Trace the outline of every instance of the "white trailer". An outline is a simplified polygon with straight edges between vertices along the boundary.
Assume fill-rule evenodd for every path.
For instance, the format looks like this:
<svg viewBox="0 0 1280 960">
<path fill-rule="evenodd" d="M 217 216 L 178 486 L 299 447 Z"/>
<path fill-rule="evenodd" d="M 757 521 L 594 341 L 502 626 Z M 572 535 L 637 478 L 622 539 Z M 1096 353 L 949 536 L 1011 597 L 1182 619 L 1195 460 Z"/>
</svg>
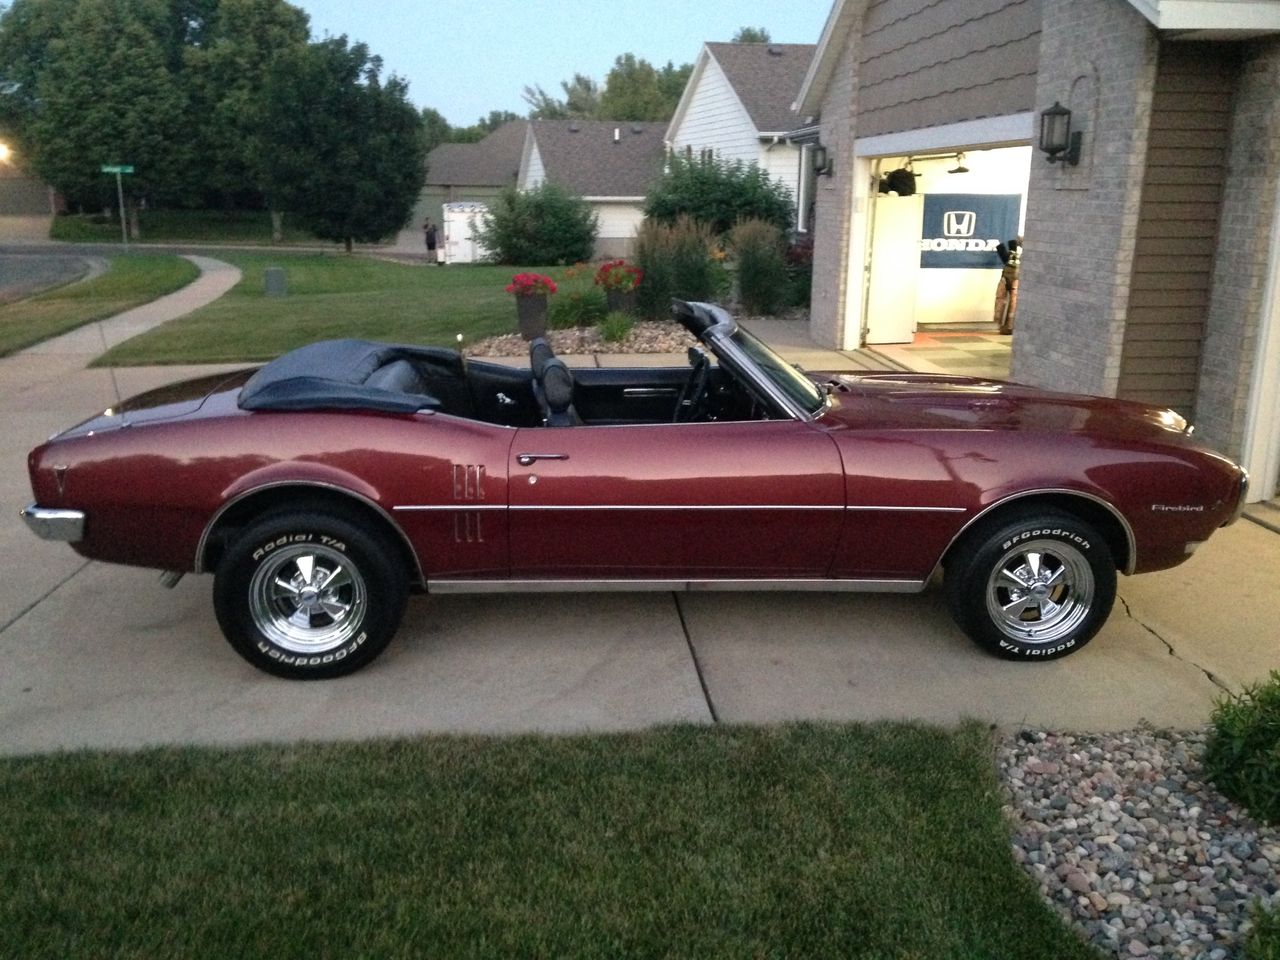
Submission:
<svg viewBox="0 0 1280 960">
<path fill-rule="evenodd" d="M 469 263 L 480 262 L 488 257 L 489 252 L 475 236 L 480 221 L 487 212 L 487 205 L 469 200 L 443 203 L 443 240 L 441 258 L 444 263 Z"/>
</svg>

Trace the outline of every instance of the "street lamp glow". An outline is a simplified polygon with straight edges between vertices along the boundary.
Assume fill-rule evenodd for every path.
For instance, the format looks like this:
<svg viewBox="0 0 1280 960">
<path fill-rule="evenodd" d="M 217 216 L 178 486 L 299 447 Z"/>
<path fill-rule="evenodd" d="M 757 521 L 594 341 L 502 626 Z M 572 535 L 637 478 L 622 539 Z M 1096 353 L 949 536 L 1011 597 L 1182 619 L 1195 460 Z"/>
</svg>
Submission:
<svg viewBox="0 0 1280 960">
<path fill-rule="evenodd" d="M 0 142 L 0 163 L 9 163 L 12 155 L 11 149 L 7 143 Z"/>
</svg>

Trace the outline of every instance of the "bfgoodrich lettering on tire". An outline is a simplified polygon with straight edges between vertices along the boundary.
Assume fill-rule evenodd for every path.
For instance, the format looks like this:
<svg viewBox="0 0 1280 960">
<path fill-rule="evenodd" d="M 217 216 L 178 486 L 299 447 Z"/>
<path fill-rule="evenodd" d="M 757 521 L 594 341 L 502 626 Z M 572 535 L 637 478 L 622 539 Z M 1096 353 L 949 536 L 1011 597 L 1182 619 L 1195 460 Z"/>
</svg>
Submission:
<svg viewBox="0 0 1280 960">
<path fill-rule="evenodd" d="M 366 665 L 387 646 L 400 622 L 407 596 L 407 576 L 393 547 L 381 536 L 344 517 L 309 511 L 270 514 L 247 528 L 234 540 L 218 567 L 214 587 L 215 610 L 221 628 L 232 647 L 254 666 L 275 675 L 297 679 L 321 679 L 350 673 Z"/>
<path fill-rule="evenodd" d="M 1083 647 L 1106 621 L 1114 602 L 1117 570 L 1107 542 L 1094 527 L 1058 510 L 1039 510 L 1007 515 L 970 533 L 957 547 L 946 568 L 944 587 L 951 613 L 959 625 L 979 646 L 1007 659 L 1046 660 L 1065 656 Z"/>
</svg>

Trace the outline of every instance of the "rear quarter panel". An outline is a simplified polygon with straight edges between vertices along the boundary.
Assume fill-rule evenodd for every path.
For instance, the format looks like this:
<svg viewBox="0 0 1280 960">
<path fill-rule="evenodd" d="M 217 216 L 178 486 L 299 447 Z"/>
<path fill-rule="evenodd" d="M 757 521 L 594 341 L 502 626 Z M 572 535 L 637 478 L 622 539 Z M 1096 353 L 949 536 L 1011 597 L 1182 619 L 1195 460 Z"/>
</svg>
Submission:
<svg viewBox="0 0 1280 960">
<path fill-rule="evenodd" d="M 506 456 L 515 430 L 434 414 L 397 415 L 332 412 L 231 412 L 222 415 L 153 424 L 52 441 L 31 453 L 32 483 L 38 503 L 86 511 L 86 538 L 72 547 L 85 556 L 105 561 L 184 571 L 195 568 L 197 546 L 208 522 L 223 505 L 239 496 L 267 486 L 295 483 L 323 486 L 353 493 L 379 506 L 403 528 L 427 573 L 460 564 L 485 571 L 505 566 L 505 537 L 495 536 L 460 553 L 439 546 L 454 541 L 452 517 L 443 511 L 404 512 L 394 509 L 402 505 L 448 505 L 456 500 L 456 465 L 475 465 L 469 492 L 493 503 L 506 503 Z M 65 468 L 61 489 L 53 467 Z"/>
</svg>

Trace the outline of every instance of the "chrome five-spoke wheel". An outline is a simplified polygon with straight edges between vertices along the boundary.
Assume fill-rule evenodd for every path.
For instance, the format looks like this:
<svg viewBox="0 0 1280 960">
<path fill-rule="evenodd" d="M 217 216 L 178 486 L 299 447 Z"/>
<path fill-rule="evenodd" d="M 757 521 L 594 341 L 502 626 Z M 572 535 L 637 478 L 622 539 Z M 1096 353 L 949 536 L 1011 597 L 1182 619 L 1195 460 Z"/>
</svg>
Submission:
<svg viewBox="0 0 1280 960">
<path fill-rule="evenodd" d="M 233 648 L 256 667 L 270 673 L 296 679 L 333 677 L 353 672 L 373 660 L 392 639 L 403 613 L 408 591 L 407 567 L 391 534 L 367 519 L 335 505 L 269 513 L 234 536 L 218 565 L 214 586 L 215 609 L 222 630 Z"/>
<path fill-rule="evenodd" d="M 1052 659 L 1069 654 L 1087 643 L 1107 619 L 1115 598 L 1116 570 L 1109 542 L 1098 528 L 1060 509 L 1027 507 L 1003 512 L 970 530 L 946 559 L 944 589 L 954 620 L 978 645 L 1007 659 Z"/>
<path fill-rule="evenodd" d="M 267 637 L 285 649 L 300 654 L 323 653 L 343 645 L 360 630 L 367 605 L 367 593 L 363 577 L 350 558 L 327 547 L 309 545 L 304 547 L 282 547 L 272 554 L 267 562 L 257 568 L 249 587 L 250 612 L 256 627 Z"/>
<path fill-rule="evenodd" d="M 1072 545 L 1050 540 L 1036 540 L 1010 550 L 998 561 L 988 580 L 986 598 L 988 613 L 997 627 L 1011 638 L 1027 643 L 1048 644 L 1070 634 L 1088 616 L 1094 599 L 1095 583 L 1089 561 Z"/>
</svg>

